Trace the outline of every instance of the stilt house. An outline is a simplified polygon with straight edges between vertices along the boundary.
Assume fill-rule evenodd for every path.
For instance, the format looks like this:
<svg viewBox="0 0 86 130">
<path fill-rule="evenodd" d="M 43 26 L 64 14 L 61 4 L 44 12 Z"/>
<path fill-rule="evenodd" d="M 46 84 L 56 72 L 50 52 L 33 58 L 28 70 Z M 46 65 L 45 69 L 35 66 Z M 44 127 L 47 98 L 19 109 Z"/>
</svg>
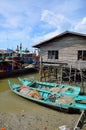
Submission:
<svg viewBox="0 0 86 130">
<path fill-rule="evenodd" d="M 49 66 L 55 68 L 57 67 L 58 70 L 58 67 L 63 68 L 64 68 L 65 65 L 66 68 L 70 68 L 70 72 L 69 74 L 71 78 L 71 74 L 70 74 L 72 69 L 76 69 L 73 71 L 77 70 L 81 70 L 86 71 L 86 34 L 84 34 L 68 31 L 66 31 L 48 40 L 42 42 L 33 46 L 34 47 L 39 49 L 40 51 L 40 57 L 42 60 L 43 66 L 47 66 L 49 69 Z"/>
</svg>

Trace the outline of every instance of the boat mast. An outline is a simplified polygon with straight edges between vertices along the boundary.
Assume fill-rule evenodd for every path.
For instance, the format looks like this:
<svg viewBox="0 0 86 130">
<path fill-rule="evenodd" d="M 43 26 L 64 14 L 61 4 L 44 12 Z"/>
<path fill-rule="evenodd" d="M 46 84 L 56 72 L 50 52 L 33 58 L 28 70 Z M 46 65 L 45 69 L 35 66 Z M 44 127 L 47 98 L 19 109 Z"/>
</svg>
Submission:
<svg viewBox="0 0 86 130">
<path fill-rule="evenodd" d="M 20 56 L 22 59 L 22 43 L 20 43 Z"/>
</svg>

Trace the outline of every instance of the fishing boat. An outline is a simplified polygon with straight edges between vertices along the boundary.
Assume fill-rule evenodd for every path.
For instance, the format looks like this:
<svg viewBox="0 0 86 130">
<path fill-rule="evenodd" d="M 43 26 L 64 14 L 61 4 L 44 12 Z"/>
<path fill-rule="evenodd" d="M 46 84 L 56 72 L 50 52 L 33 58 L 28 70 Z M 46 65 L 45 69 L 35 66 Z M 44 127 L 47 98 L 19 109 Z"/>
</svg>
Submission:
<svg viewBox="0 0 86 130">
<path fill-rule="evenodd" d="M 76 110 L 86 110 L 86 104 L 84 103 L 79 103 L 77 98 L 77 101 L 74 96 L 64 95 L 64 96 L 60 94 L 56 93 L 58 94 L 53 94 L 52 92 L 45 90 L 37 88 L 30 87 L 28 86 L 23 86 L 25 85 L 22 86 L 21 84 L 17 84 L 8 80 L 9 86 L 12 91 L 18 95 L 24 98 L 37 103 L 48 107 L 51 108 L 53 108 L 57 110 L 67 110 L 65 111 L 70 112 Z M 80 101 L 80 98 L 79 99 Z"/>
<path fill-rule="evenodd" d="M 67 94 L 65 95 L 71 95 L 75 96 L 80 94 L 81 89 L 80 86 L 72 86 L 64 84 L 60 84 L 47 82 L 34 81 L 33 79 L 29 79 L 23 78 L 18 77 L 18 79 L 23 85 L 35 88 L 44 89 L 42 90 L 47 90 L 54 93 L 61 93 L 63 95 Z"/>
<path fill-rule="evenodd" d="M 14 54 L 16 55 L 10 54 L 12 55 L 6 56 L 0 60 L 0 78 L 5 78 L 13 76 L 17 76 L 28 73 L 33 72 L 37 72 L 37 69 L 33 66 L 35 65 L 29 65 L 27 66 L 24 62 L 24 60 L 22 54 L 21 56 Z"/>
<path fill-rule="evenodd" d="M 1 60 L 3 61 L 0 61 L 0 78 L 5 78 L 13 76 L 17 76 L 28 73 L 37 72 L 37 70 L 34 66 L 30 67 L 23 67 L 23 64 L 21 62 L 13 61 L 14 60 L 10 61 L 12 60 L 8 61 L 9 60 L 5 61 Z"/>
</svg>

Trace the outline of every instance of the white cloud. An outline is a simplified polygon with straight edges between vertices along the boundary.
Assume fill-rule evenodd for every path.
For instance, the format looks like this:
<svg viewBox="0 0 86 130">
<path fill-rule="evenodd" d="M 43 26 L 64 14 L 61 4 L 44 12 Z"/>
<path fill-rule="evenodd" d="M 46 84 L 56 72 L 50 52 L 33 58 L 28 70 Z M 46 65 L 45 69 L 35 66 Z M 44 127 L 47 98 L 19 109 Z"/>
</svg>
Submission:
<svg viewBox="0 0 86 130">
<path fill-rule="evenodd" d="M 51 28 L 55 27 L 55 31 L 52 31 L 44 35 L 40 36 L 37 37 L 37 35 L 33 40 L 34 43 L 36 43 L 34 44 L 39 43 L 46 40 L 51 38 L 57 35 L 63 31 L 70 30 L 68 31 L 73 30 L 74 31 L 75 30 L 79 31 L 82 30 L 86 32 L 86 18 L 83 18 L 81 22 L 77 23 L 76 22 L 76 27 L 74 21 L 74 20 L 69 19 L 66 17 L 64 16 L 66 15 L 61 14 L 57 14 L 52 11 L 47 10 L 43 10 L 41 16 L 41 20 L 42 22 L 47 23 L 47 24 L 48 25 L 44 24 L 45 28 L 49 28 L 47 27 L 49 26 L 53 27 Z M 75 26 L 75 28 L 75 29 L 71 27 Z"/>
<path fill-rule="evenodd" d="M 55 13 L 48 10 L 44 10 L 42 13 L 41 17 L 41 21 L 47 22 L 47 23 L 53 27 L 53 26 L 57 28 L 58 29 L 60 29 L 60 26 L 66 23 L 66 22 L 69 23 L 71 22 L 63 15 L 61 14 L 55 14 Z"/>
<path fill-rule="evenodd" d="M 43 0 L 43 1 L 37 0 L 36 2 L 35 0 L 1 0 L 1 2 L 0 2 L 0 47 L 1 47 L 1 45 L 5 46 L 5 44 L 2 43 L 6 43 L 6 40 L 7 40 L 7 35 L 8 35 L 8 38 L 10 43 L 13 43 L 14 44 L 14 47 L 17 43 L 14 42 L 20 42 L 21 41 L 24 44 L 24 46 L 27 46 L 27 47 L 32 47 L 33 43 L 37 43 L 38 42 L 39 43 L 40 41 L 43 41 L 57 35 L 58 33 L 60 33 L 66 30 L 70 30 L 73 27 L 73 30 L 75 29 L 76 31 L 79 31 L 82 30 L 83 33 L 83 29 L 86 32 L 85 30 L 86 30 L 86 17 L 85 16 L 86 14 L 85 15 L 83 14 L 83 10 L 85 11 L 85 6 L 86 4 L 83 2 L 83 0 L 81 1 L 81 0 L 72 0 L 72 1 L 69 1 L 69 0 L 62 0 L 62 1 L 59 1 L 59 0 L 50 1 L 50 0 Z M 83 16 L 82 17 L 84 17 L 81 21 L 77 20 L 80 19 L 81 15 L 83 14 Z M 82 14 L 78 14 L 82 12 Z M 76 23 L 76 21 L 80 21 Z M 82 8 L 84 6 L 84 9 Z M 80 10 L 80 9 L 83 9 L 83 10 Z M 7 35 L 6 35 L 7 32 Z"/>
<path fill-rule="evenodd" d="M 85 17 L 75 25 L 74 30 L 77 31 L 83 31 L 84 32 L 85 31 L 86 33 L 86 17 Z"/>
<path fill-rule="evenodd" d="M 53 32 L 51 32 L 42 36 L 37 37 L 33 39 L 32 40 L 34 44 L 36 44 L 43 41 L 47 40 L 54 37 L 60 33 L 61 33 L 61 30 L 57 30 Z"/>
<path fill-rule="evenodd" d="M 52 11 L 48 10 L 43 10 L 41 15 L 41 19 L 40 19 L 44 24 L 43 28 L 46 30 L 46 29 L 50 27 L 53 28 L 51 29 L 56 28 L 54 29 L 55 31 L 52 30 L 48 33 L 41 36 L 37 36 L 39 37 L 35 36 L 37 37 L 32 40 L 37 43 L 38 42 L 40 42 L 51 38 L 57 35 L 63 31 L 61 30 L 68 30 L 68 26 L 72 25 L 71 24 L 71 21 L 63 15 L 62 14 L 58 14 L 57 12 L 57 14 Z"/>
<path fill-rule="evenodd" d="M 9 0 L 3 0 L 0 4 L 0 14 L 4 19 L 5 20 L 1 23 L 0 24 L 4 27 L 6 27 L 11 29 L 15 28 L 13 29 L 20 27 L 24 27 L 26 25 L 27 27 L 27 24 L 31 26 L 32 25 L 36 23 L 37 19 L 38 15 L 37 17 L 38 12 L 36 8 L 34 5 L 36 4 L 34 3 L 29 0 L 30 1 L 26 0 L 25 1 L 23 0 L 22 1 L 20 0 L 16 1 L 18 0 L 13 1 Z M 36 9 L 37 12 L 35 12 L 35 10 Z M 35 14 L 34 16 L 34 11 L 35 13 Z"/>
</svg>

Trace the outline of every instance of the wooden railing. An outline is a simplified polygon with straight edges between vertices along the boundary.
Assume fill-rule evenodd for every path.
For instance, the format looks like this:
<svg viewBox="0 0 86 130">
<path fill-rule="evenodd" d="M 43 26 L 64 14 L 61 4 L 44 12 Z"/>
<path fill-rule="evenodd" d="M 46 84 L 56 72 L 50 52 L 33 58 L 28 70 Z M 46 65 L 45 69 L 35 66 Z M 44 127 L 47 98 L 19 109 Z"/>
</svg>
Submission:
<svg viewBox="0 0 86 130">
<path fill-rule="evenodd" d="M 82 127 L 84 123 L 84 121 L 86 118 L 86 110 L 82 111 L 82 112 L 75 126 L 73 130 L 80 130 Z"/>
</svg>

